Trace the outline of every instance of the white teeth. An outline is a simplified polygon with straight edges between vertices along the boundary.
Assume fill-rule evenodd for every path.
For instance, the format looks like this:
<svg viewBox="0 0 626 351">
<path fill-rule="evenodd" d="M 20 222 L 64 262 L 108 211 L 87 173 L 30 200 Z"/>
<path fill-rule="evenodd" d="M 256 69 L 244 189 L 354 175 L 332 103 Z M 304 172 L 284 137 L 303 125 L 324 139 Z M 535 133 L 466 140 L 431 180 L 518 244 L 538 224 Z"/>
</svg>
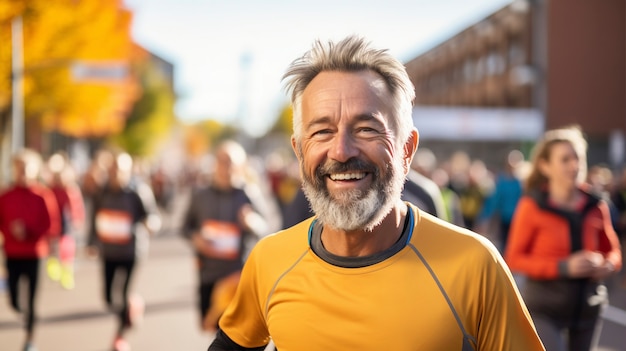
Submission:
<svg viewBox="0 0 626 351">
<path fill-rule="evenodd" d="M 365 173 L 358 172 L 360 173 L 337 174 L 331 174 L 330 177 L 333 180 L 359 180 L 365 177 Z"/>
</svg>

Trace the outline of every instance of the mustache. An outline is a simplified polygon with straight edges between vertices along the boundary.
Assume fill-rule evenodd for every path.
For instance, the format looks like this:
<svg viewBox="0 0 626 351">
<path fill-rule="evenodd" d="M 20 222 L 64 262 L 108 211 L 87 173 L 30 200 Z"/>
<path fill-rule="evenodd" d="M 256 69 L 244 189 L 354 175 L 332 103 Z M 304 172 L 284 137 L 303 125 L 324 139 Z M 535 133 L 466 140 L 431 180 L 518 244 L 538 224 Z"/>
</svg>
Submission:
<svg viewBox="0 0 626 351">
<path fill-rule="evenodd" d="M 332 160 L 327 160 L 322 164 L 319 165 L 316 170 L 316 175 L 318 178 L 322 178 L 332 173 L 343 173 L 351 171 L 363 172 L 368 173 L 373 173 L 376 177 L 379 172 L 377 168 L 369 162 L 356 158 L 351 158 L 344 162 L 339 162 Z"/>
</svg>

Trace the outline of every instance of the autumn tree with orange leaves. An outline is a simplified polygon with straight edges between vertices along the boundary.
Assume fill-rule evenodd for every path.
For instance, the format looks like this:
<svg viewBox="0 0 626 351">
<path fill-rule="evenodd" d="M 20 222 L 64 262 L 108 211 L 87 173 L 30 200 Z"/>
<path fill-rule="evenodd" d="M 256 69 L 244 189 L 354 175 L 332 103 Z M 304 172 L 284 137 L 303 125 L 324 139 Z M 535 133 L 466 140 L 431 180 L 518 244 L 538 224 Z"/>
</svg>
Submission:
<svg viewBox="0 0 626 351">
<path fill-rule="evenodd" d="M 11 23 L 15 16 L 23 16 L 24 90 L 25 116 L 27 123 L 37 125 L 45 131 L 55 131 L 72 137 L 100 137 L 118 133 L 123 130 L 127 116 L 140 92 L 138 81 L 130 69 L 133 58 L 133 44 L 130 36 L 131 12 L 124 8 L 120 0 L 5 0 L 0 3 L 0 116 L 8 117 L 11 106 Z M 76 68 L 80 65 L 114 65 L 120 67 L 128 67 L 127 73 L 115 79 L 76 79 Z"/>
</svg>

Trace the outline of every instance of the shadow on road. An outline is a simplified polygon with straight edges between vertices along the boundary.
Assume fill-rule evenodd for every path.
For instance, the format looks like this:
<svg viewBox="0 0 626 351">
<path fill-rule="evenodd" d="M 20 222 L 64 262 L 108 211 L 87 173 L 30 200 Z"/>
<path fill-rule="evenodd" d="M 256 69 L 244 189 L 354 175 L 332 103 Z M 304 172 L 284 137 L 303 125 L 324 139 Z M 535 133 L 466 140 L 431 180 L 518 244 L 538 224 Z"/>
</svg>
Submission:
<svg viewBox="0 0 626 351">
<path fill-rule="evenodd" d="M 70 322 L 74 322 L 82 320 L 88 320 L 109 318 L 112 314 L 111 312 L 100 310 L 97 311 L 92 310 L 88 311 L 83 311 L 47 316 L 40 318 L 38 323 L 43 324 L 53 324 Z M 168 301 L 146 303 L 144 314 L 156 314 L 173 310 L 189 308 L 192 306 L 192 301 L 188 300 L 172 300 Z M 22 324 L 17 321 L 8 321 L 0 321 L 0 330 L 22 329 Z"/>
</svg>

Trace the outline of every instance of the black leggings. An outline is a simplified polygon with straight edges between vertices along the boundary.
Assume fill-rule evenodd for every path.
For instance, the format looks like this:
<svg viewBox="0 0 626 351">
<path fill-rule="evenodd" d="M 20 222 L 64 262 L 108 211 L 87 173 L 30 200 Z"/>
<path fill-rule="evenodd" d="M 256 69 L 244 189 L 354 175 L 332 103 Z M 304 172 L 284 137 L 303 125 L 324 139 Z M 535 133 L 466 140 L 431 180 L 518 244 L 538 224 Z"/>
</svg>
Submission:
<svg viewBox="0 0 626 351">
<path fill-rule="evenodd" d="M 25 312 L 26 320 L 26 331 L 30 336 L 33 331 L 36 318 L 35 311 L 35 300 L 37 289 L 40 263 L 40 259 L 36 258 L 30 259 L 24 259 L 6 258 L 6 267 L 8 274 L 8 282 L 11 306 L 18 312 Z M 23 310 L 19 303 L 19 283 L 22 276 L 28 281 L 27 309 Z"/>
<path fill-rule="evenodd" d="M 105 260 L 103 263 L 104 268 L 105 288 L 105 299 L 108 306 L 118 315 L 119 325 L 117 332 L 119 336 L 130 326 L 128 301 L 129 295 L 129 286 L 135 264 L 135 260 L 123 261 L 111 261 Z M 123 272 L 123 281 L 119 281 L 122 277 L 118 276 Z M 117 274 L 118 280 L 114 281 Z M 116 306 L 115 302 L 119 303 Z"/>
<path fill-rule="evenodd" d="M 215 286 L 215 282 L 208 283 L 201 283 L 198 290 L 199 298 L 199 304 L 200 314 L 203 321 L 211 306 L 211 297 Z"/>
</svg>

